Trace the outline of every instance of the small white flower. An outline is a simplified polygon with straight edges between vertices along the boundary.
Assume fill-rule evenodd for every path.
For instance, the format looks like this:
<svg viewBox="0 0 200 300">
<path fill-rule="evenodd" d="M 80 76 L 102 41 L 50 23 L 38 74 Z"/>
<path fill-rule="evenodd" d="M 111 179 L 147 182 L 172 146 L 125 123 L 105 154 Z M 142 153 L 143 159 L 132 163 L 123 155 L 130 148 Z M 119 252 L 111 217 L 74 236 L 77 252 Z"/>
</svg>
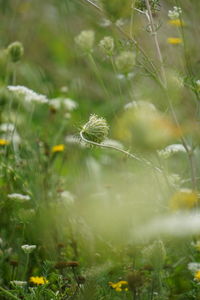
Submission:
<svg viewBox="0 0 200 300">
<path fill-rule="evenodd" d="M 135 108 L 147 108 L 153 110 L 151 111 L 156 111 L 156 107 L 154 106 L 155 105 L 149 102 L 145 101 L 140 100 L 142 101 L 133 101 L 126 104 L 125 104 L 124 108 L 125 110 Z"/>
<path fill-rule="evenodd" d="M 192 272 L 197 272 L 195 271 L 200 270 L 200 263 L 194 262 L 192 262 L 188 264 L 188 269 Z"/>
<path fill-rule="evenodd" d="M 33 102 L 40 103 L 47 103 L 48 101 L 47 97 L 45 95 L 39 94 L 28 88 L 24 86 L 7 86 L 8 90 L 14 93 L 15 95 L 20 96 L 24 98 L 25 102 L 29 103 Z"/>
<path fill-rule="evenodd" d="M 200 80 L 198 80 L 197 79 L 196 84 L 200 89 Z"/>
<path fill-rule="evenodd" d="M 27 254 L 29 254 L 35 249 L 36 249 L 37 246 L 35 245 L 22 245 L 21 247 L 23 251 Z"/>
<path fill-rule="evenodd" d="M 0 131 L 5 132 L 13 132 L 15 129 L 15 125 L 11 123 L 2 123 L 0 126 Z"/>
<path fill-rule="evenodd" d="M 27 282 L 28 281 L 24 281 L 12 280 L 14 281 L 10 281 L 10 283 L 17 286 L 22 287 L 26 286 Z"/>
<path fill-rule="evenodd" d="M 63 108 L 68 111 L 72 111 L 78 107 L 78 104 L 73 100 L 69 98 L 56 98 L 49 101 L 50 108 L 51 107 L 55 109 L 58 110 Z"/>
<path fill-rule="evenodd" d="M 74 195 L 69 191 L 65 190 L 66 191 L 62 191 L 60 194 L 61 201 L 65 204 L 73 204 L 75 199 Z"/>
<path fill-rule="evenodd" d="M 159 156 L 160 156 L 166 159 L 167 158 L 171 157 L 174 154 L 180 152 L 186 152 L 186 150 L 182 144 L 174 144 L 167 146 L 165 149 L 158 151 Z"/>
<path fill-rule="evenodd" d="M 182 13 L 182 11 L 180 7 L 178 7 L 174 6 L 173 9 L 174 10 L 169 10 L 168 13 L 168 17 L 171 19 L 178 19 Z"/>
<path fill-rule="evenodd" d="M 31 199 L 29 195 L 24 195 L 17 193 L 11 193 L 13 194 L 8 194 L 8 198 L 14 200 L 16 200 L 18 202 L 25 202 L 30 200 Z"/>
</svg>

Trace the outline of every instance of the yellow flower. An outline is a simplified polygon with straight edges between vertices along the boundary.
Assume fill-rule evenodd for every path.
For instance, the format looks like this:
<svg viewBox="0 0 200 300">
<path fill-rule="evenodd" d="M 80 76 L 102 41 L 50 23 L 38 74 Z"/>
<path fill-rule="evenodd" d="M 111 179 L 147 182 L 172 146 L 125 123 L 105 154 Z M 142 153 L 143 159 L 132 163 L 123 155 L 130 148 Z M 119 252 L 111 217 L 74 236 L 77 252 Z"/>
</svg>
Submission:
<svg viewBox="0 0 200 300">
<path fill-rule="evenodd" d="M 0 146 L 4 146 L 9 144 L 10 142 L 9 141 L 4 139 L 0 139 Z"/>
<path fill-rule="evenodd" d="M 116 283 L 110 282 L 108 283 L 110 287 L 111 286 L 114 290 L 115 288 L 115 291 L 120 292 L 124 290 L 124 291 L 128 291 L 128 288 L 126 287 L 128 284 L 128 282 L 126 281 L 120 281 Z"/>
<path fill-rule="evenodd" d="M 180 38 L 173 37 L 169 37 L 167 40 L 168 43 L 173 45 L 180 44 L 182 43 L 182 39 Z"/>
<path fill-rule="evenodd" d="M 198 202 L 198 194 L 195 192 L 189 189 L 181 189 L 175 193 L 170 200 L 170 208 L 175 211 L 179 209 L 190 209 L 194 207 Z"/>
<path fill-rule="evenodd" d="M 47 284 L 49 282 L 48 279 L 47 281 L 45 277 L 41 277 L 37 276 L 33 277 L 35 276 L 31 276 L 29 281 L 32 283 L 39 285 Z"/>
<path fill-rule="evenodd" d="M 178 19 L 172 19 L 167 22 L 171 25 L 173 25 L 179 27 L 184 26 L 184 24 L 182 20 Z"/>
<path fill-rule="evenodd" d="M 60 145 L 56 145 L 52 147 L 52 152 L 54 153 L 59 152 L 63 152 L 65 147 L 63 144 L 58 144 Z"/>
<path fill-rule="evenodd" d="M 198 281 L 200 281 L 200 270 L 199 270 L 195 272 L 194 279 Z"/>
</svg>

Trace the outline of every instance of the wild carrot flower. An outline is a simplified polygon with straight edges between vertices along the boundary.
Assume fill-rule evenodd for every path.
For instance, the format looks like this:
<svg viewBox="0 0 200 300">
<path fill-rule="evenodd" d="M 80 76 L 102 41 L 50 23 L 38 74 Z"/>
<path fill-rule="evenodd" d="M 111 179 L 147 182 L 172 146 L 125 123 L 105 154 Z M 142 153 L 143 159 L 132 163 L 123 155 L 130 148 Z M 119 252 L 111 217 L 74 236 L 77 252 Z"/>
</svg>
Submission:
<svg viewBox="0 0 200 300">
<path fill-rule="evenodd" d="M 170 37 L 167 39 L 167 43 L 174 45 L 181 44 L 182 43 L 182 39 L 180 38 L 174 37 Z"/>
<path fill-rule="evenodd" d="M 0 146 L 5 146 L 9 144 L 10 142 L 8 140 L 4 139 L 0 139 Z"/>
<path fill-rule="evenodd" d="M 75 37 L 75 42 L 80 49 L 81 50 L 85 52 L 91 52 L 94 44 L 95 38 L 95 34 L 93 30 L 83 30 L 85 31 L 81 31 L 79 35 Z"/>
<path fill-rule="evenodd" d="M 25 244 L 27 245 L 22 245 L 21 247 L 23 251 L 27 254 L 29 254 L 35 249 L 36 249 L 37 246 L 35 245 L 29 245 Z"/>
<path fill-rule="evenodd" d="M 40 103 L 47 103 L 48 101 L 47 97 L 45 95 L 39 94 L 28 88 L 24 86 L 11 86 L 11 85 L 7 87 L 9 91 L 10 91 L 15 95 L 24 98 L 25 102 L 29 103 L 33 102 Z"/>
<path fill-rule="evenodd" d="M 172 20 L 178 19 L 182 13 L 182 9 L 179 7 L 175 6 L 174 5 L 173 10 L 169 10 L 168 13 L 168 17 Z"/>
<path fill-rule="evenodd" d="M 52 147 L 52 153 L 63 152 L 65 147 L 64 144 L 59 144 Z"/>
<path fill-rule="evenodd" d="M 17 193 L 11 193 L 13 194 L 8 194 L 8 198 L 11 199 L 21 202 L 29 201 L 31 199 L 29 195 L 25 195 Z"/>
<path fill-rule="evenodd" d="M 39 285 L 43 285 L 48 283 L 49 282 L 45 277 L 33 276 L 31 276 L 29 281 L 34 284 Z"/>
<path fill-rule="evenodd" d="M 128 291 L 128 287 L 126 286 L 128 286 L 128 282 L 126 281 L 120 281 L 116 283 L 110 282 L 108 283 L 110 287 L 111 286 L 114 290 L 115 288 L 115 291 L 119 292 L 124 291 Z"/>
<path fill-rule="evenodd" d="M 10 284 L 17 286 L 22 287 L 26 286 L 27 282 L 28 281 L 22 281 L 14 280 L 9 282 L 12 283 Z"/>
<path fill-rule="evenodd" d="M 108 132 L 109 128 L 105 119 L 101 117 L 99 117 L 95 115 L 91 115 L 88 122 L 83 126 L 81 132 L 86 139 L 93 142 L 100 143 L 104 141 L 108 134 Z"/>
</svg>

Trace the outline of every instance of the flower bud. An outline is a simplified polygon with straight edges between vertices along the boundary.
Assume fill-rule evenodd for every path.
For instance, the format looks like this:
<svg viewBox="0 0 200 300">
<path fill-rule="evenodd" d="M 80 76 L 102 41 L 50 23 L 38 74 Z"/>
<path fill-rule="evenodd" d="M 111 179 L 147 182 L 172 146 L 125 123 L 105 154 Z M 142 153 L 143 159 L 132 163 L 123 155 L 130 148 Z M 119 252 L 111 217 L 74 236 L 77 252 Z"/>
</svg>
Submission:
<svg viewBox="0 0 200 300">
<path fill-rule="evenodd" d="M 108 134 L 109 128 L 105 119 L 101 117 L 99 117 L 95 115 L 91 115 L 88 122 L 83 126 L 82 131 L 83 136 L 88 140 L 94 142 L 99 143 L 103 142 L 106 138 Z"/>
<path fill-rule="evenodd" d="M 8 53 L 9 56 L 12 62 L 16 62 L 20 61 L 20 60 L 24 53 L 24 49 L 22 44 L 21 43 L 21 42 L 16 41 L 9 45 L 7 49 Z"/>
<path fill-rule="evenodd" d="M 135 53 L 134 53 L 130 51 L 123 51 L 116 57 L 115 62 L 118 70 L 123 73 L 127 73 L 131 72 L 135 64 Z"/>
<path fill-rule="evenodd" d="M 75 42 L 80 49 L 81 50 L 84 52 L 91 52 L 94 44 L 95 36 L 94 31 L 92 30 L 83 30 L 85 31 L 81 31 L 79 35 L 76 37 L 75 38 Z"/>
<path fill-rule="evenodd" d="M 100 41 L 99 46 L 103 53 L 109 56 L 111 56 L 113 54 L 114 46 L 114 41 L 112 37 L 108 36 L 105 37 Z"/>
</svg>

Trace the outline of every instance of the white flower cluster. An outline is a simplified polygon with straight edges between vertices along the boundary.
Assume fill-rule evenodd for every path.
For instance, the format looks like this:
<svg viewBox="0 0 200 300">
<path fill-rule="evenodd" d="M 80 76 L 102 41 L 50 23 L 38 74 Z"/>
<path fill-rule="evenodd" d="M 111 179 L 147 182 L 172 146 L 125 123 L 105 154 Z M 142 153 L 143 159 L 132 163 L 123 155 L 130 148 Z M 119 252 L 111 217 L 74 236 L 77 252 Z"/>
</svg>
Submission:
<svg viewBox="0 0 200 300">
<path fill-rule="evenodd" d="M 171 19 L 178 19 L 182 13 L 182 9 L 179 7 L 175 6 L 174 5 L 173 10 L 169 10 L 168 13 L 168 17 Z"/>
<path fill-rule="evenodd" d="M 14 200 L 16 200 L 18 202 L 25 202 L 30 200 L 31 199 L 29 195 L 24 195 L 17 193 L 11 193 L 13 194 L 8 194 L 8 198 Z"/>
<path fill-rule="evenodd" d="M 62 97 L 59 98 L 51 99 L 49 102 L 50 107 L 54 108 L 55 110 L 64 109 L 68 111 L 72 111 L 78 107 L 78 104 L 73 100 L 69 98 L 60 98 Z"/>
<path fill-rule="evenodd" d="M 183 145 L 181 144 L 173 144 L 168 146 L 162 150 L 158 151 L 159 156 L 162 157 L 166 159 L 170 157 L 174 154 L 180 152 L 186 152 L 186 151 Z"/>
<path fill-rule="evenodd" d="M 26 286 L 27 285 L 27 281 L 22 281 L 14 280 L 9 282 L 11 283 L 11 284 L 15 286 L 22 287 Z"/>
<path fill-rule="evenodd" d="M 36 249 L 37 246 L 35 245 L 31 245 L 25 244 L 27 245 L 22 245 L 21 247 L 22 249 L 26 254 L 30 254 L 34 249 Z"/>
<path fill-rule="evenodd" d="M 200 270 L 200 263 L 194 262 L 190 262 L 192 263 L 188 263 L 188 268 L 191 272 L 195 272 L 199 270 Z"/>
<path fill-rule="evenodd" d="M 156 111 L 156 107 L 154 106 L 155 105 L 149 102 L 145 101 L 140 100 L 142 101 L 133 101 L 126 104 L 125 103 L 124 109 L 126 110 L 134 108 L 147 108 L 153 111 Z"/>
<path fill-rule="evenodd" d="M 18 147 L 21 141 L 21 139 L 16 129 L 14 124 L 10 123 L 4 123 L 0 124 L 0 130 L 1 138 L 8 140 L 8 141 L 13 143 L 14 149 L 16 152 L 18 149 Z"/>
<path fill-rule="evenodd" d="M 47 103 L 48 101 L 47 97 L 45 95 L 39 94 L 28 88 L 24 86 L 19 86 L 20 85 L 16 86 L 9 86 L 7 87 L 9 91 L 13 92 L 16 96 L 19 96 L 24 98 L 25 102 L 30 103 L 34 102 L 39 103 Z"/>
</svg>

